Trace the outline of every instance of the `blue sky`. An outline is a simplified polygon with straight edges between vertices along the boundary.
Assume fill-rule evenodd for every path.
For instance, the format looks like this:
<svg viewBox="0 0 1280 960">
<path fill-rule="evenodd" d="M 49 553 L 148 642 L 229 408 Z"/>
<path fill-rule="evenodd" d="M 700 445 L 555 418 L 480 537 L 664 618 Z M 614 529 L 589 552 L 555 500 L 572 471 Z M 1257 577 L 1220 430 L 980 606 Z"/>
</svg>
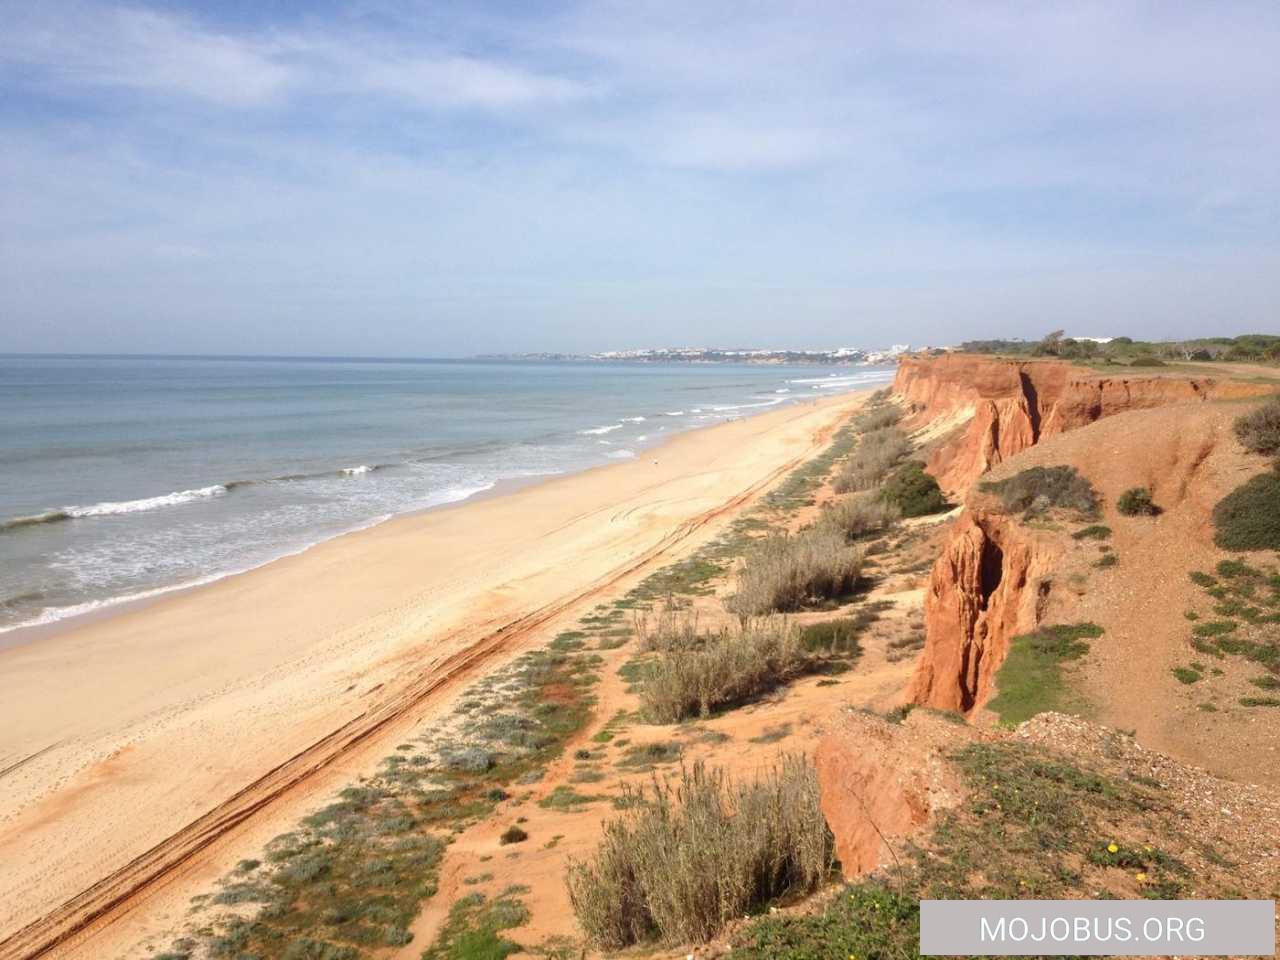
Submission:
<svg viewBox="0 0 1280 960">
<path fill-rule="evenodd" d="M 948 343 L 969 337 L 1070 332 L 1158 337 L 1280 329 L 1280 5 L 1260 3 L 758 3 L 754 2 L 288 3 L 278 1 L 132 4 L 0 2 L 0 350 L 459 355 L 492 350 L 585 350 L 668 344 L 802 346 Z"/>
</svg>

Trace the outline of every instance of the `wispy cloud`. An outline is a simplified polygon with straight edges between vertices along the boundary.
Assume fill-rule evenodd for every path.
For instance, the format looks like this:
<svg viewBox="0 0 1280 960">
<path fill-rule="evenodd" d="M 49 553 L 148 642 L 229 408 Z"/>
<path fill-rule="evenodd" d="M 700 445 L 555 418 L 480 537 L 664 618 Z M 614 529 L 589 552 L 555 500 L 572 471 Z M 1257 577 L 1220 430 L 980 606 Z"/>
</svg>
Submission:
<svg viewBox="0 0 1280 960">
<path fill-rule="evenodd" d="M 160 97 L 188 97 L 234 108 L 278 103 L 286 97 L 347 94 L 383 95 L 424 107 L 500 109 L 573 100 L 587 94 L 586 88 L 573 80 L 502 62 L 450 51 L 404 52 L 404 41 L 361 33 L 345 36 L 327 35 L 312 28 L 277 29 L 260 36 L 215 29 L 193 19 L 135 7 L 51 5 L 34 7 L 10 24 L 0 42 L 0 64 L 26 67 L 39 83 L 49 83 L 67 91 L 120 88 Z"/>
<path fill-rule="evenodd" d="M 870 326 L 862 339 L 940 338 L 997 327 L 1032 333 L 1048 313 L 1085 309 L 1101 323 L 1148 323 L 1155 334 L 1196 326 L 1212 303 L 1247 327 L 1280 307 L 1280 8 L 1246 0 L 1205 6 L 1136 0 L 1022 6 L 966 0 L 948 4 L 614 0 L 527 5 L 372 3 L 309 9 L 47 2 L 6 5 L 0 43 L 0 202 L 0 310 L 31 347 L 54 326 L 102 331 L 105 315 L 163 336 L 266 335 L 272 326 L 246 320 L 264 310 L 281 319 L 277 352 L 308 331 L 324 333 L 330 351 L 360 348 L 343 324 L 355 310 L 376 313 L 381 352 L 480 348 L 608 345 L 645 322 L 661 340 L 700 330 L 702 339 L 820 338 L 858 323 Z"/>
<path fill-rule="evenodd" d="M 27 67 L 38 78 L 64 89 L 112 87 L 159 95 L 185 96 L 230 106 L 252 105 L 277 98 L 296 78 L 294 70 L 283 61 L 277 44 L 202 29 L 187 21 L 142 8 L 79 5 L 60 8 L 36 4 L 16 9 L 0 38 L 0 62 Z"/>
</svg>

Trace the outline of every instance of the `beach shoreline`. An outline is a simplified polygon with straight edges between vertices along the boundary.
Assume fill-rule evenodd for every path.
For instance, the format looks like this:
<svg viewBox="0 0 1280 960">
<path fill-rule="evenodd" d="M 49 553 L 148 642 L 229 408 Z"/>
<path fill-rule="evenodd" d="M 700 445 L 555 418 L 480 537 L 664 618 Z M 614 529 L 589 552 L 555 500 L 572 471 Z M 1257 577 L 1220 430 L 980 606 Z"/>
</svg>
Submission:
<svg viewBox="0 0 1280 960">
<path fill-rule="evenodd" d="M 457 507 L 513 492 L 532 485 L 564 477 L 575 476 L 649 456 L 677 437 L 706 430 L 739 419 L 763 415 L 773 408 L 766 406 L 762 410 L 707 424 L 629 441 L 634 450 L 626 450 L 627 457 L 612 457 L 595 463 L 531 474 L 520 473 L 498 477 L 454 500 L 369 516 L 339 531 L 325 532 L 299 543 L 284 543 L 271 555 L 167 584 L 144 585 L 135 592 L 126 592 L 45 609 L 32 619 L 0 625 L 0 651 L 47 639 L 157 602 L 261 569 L 269 565 L 304 553 L 333 540 L 359 533 L 399 519 Z M 795 398 L 779 401 L 779 406 L 811 403 L 819 397 Z M 860 392 L 864 387 L 860 386 L 851 392 Z"/>
<path fill-rule="evenodd" d="M 692 548 L 733 517 L 741 504 L 816 451 L 869 390 L 787 405 L 758 415 L 681 433 L 639 458 L 490 491 L 460 503 L 403 515 L 232 577 L 171 594 L 0 652 L 0 685 L 16 719 L 0 741 L 8 773 L 0 782 L 0 847 L 6 908 L 0 919 L 0 940 L 38 919 L 200 817 L 261 775 L 390 703 L 452 657 L 520 622 L 546 624 L 611 584 Z M 272 817 L 285 819 L 309 793 L 302 792 Z M 435 695 L 412 702 L 418 717 L 433 704 Z M 385 746 L 382 735 L 361 747 Z"/>
</svg>

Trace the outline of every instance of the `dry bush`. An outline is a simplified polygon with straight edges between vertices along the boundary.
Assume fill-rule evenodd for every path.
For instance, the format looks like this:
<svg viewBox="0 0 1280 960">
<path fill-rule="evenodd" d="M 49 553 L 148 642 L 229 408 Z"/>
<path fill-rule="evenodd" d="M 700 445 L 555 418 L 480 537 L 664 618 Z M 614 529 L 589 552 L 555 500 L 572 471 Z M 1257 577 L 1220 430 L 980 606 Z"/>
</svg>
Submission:
<svg viewBox="0 0 1280 960">
<path fill-rule="evenodd" d="M 902 515 L 898 507 L 876 496 L 868 494 L 843 498 L 833 502 L 824 509 L 819 524 L 832 527 L 840 531 L 847 539 L 852 541 L 880 532 L 893 525 Z"/>
<path fill-rule="evenodd" d="M 904 433 L 896 427 L 888 426 L 862 435 L 857 447 L 848 457 L 834 481 L 833 486 L 837 493 L 868 490 L 878 485 L 898 462 L 911 451 L 912 445 Z"/>
<path fill-rule="evenodd" d="M 1234 420 L 1234 431 L 1243 446 L 1250 452 L 1267 455 L 1280 454 L 1280 397 L 1274 397 L 1253 411 Z"/>
<path fill-rule="evenodd" d="M 700 644 L 697 612 L 668 601 L 653 612 L 637 612 L 633 618 L 633 626 L 642 651 L 667 652 L 674 649 L 689 649 Z"/>
<path fill-rule="evenodd" d="M 795 611 L 809 604 L 842 596 L 848 593 L 856 583 L 862 569 L 863 555 L 861 550 L 848 544 L 844 534 L 833 527 L 820 525 L 806 529 L 795 535 L 774 535 L 759 541 L 748 554 L 737 576 L 737 592 L 724 603 L 730 612 L 743 619 L 779 612 Z"/>
<path fill-rule="evenodd" d="M 656 638 L 653 649 L 664 650 L 664 655 L 647 669 L 639 694 L 645 718 L 654 723 L 676 723 L 694 716 L 705 716 L 718 707 L 738 703 L 765 692 L 800 672 L 807 663 L 798 628 L 784 619 L 775 617 L 749 621 L 736 631 L 727 629 L 690 641 L 689 621 L 673 625 L 673 636 L 668 639 Z"/>
<path fill-rule="evenodd" d="M 786 756 L 761 779 L 751 784 L 733 784 L 722 772 L 699 763 L 683 770 L 678 786 L 656 781 L 648 791 L 623 790 L 627 813 L 607 823 L 597 853 L 587 861 L 570 861 L 567 877 L 570 899 L 578 920 L 594 947 L 610 951 L 653 940 L 669 943 L 707 942 L 730 920 L 755 911 L 777 896 L 812 892 L 830 875 L 833 864 L 833 839 L 821 812 L 816 772 L 806 757 Z"/>
<path fill-rule="evenodd" d="M 887 403 L 872 403 L 854 418 L 853 425 L 856 430 L 861 433 L 868 433 L 896 425 L 902 419 L 902 413 L 899 408 Z"/>
</svg>

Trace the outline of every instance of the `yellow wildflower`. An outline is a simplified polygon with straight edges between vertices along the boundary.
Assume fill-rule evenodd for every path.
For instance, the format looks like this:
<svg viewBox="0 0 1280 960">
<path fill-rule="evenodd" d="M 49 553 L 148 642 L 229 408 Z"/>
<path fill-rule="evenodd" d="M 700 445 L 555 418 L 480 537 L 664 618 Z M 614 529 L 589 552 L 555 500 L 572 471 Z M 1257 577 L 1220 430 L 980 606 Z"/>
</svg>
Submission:
<svg viewBox="0 0 1280 960">
<path fill-rule="evenodd" d="M 1147 874 L 1144 872 L 1139 872 L 1135 874 L 1135 878 L 1140 882 L 1145 882 L 1147 878 Z"/>
<path fill-rule="evenodd" d="M 1119 848 L 1116 843 L 1113 842 L 1108 844 L 1107 848 L 1108 852 L 1114 854 L 1118 852 Z"/>
</svg>

